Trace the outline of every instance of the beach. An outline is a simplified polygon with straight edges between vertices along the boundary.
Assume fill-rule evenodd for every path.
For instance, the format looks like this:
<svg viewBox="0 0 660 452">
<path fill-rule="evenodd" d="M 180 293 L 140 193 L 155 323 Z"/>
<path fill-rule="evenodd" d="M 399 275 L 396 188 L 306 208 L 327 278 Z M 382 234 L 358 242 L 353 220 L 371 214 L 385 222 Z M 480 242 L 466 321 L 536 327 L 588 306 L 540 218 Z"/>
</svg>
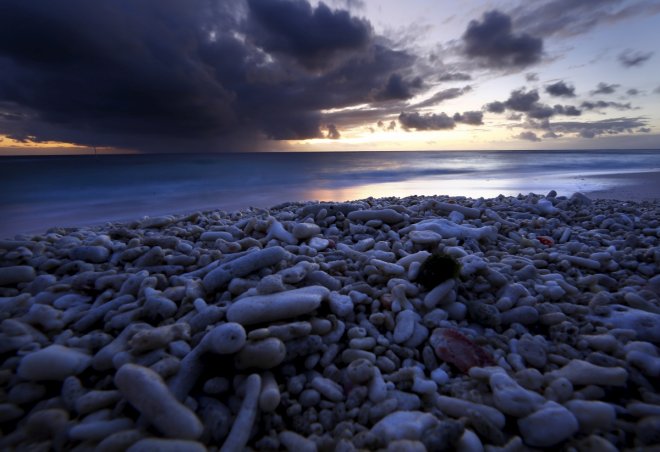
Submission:
<svg viewBox="0 0 660 452">
<path fill-rule="evenodd" d="M 660 216 L 651 173 L 619 176 L 641 185 L 621 190 L 563 196 L 554 192 L 485 198 L 434 196 L 370 198 L 348 202 L 286 202 L 270 207 L 156 216 L 89 227 L 59 228 L 0 241 L 0 330 L 2 398 L 0 402 L 1 448 L 128 450 L 478 450 L 568 448 L 579 450 L 631 450 L 658 443 L 660 417 L 657 379 L 660 375 L 660 285 L 658 247 Z"/>
<path fill-rule="evenodd" d="M 604 176 L 592 175 L 585 177 L 595 180 L 604 179 L 615 180 L 618 182 L 616 186 L 607 189 L 588 191 L 588 195 L 594 198 L 605 199 L 612 199 L 624 201 L 651 201 L 660 199 L 660 172 L 654 171 L 638 172 L 631 173 L 609 174 Z"/>
<path fill-rule="evenodd" d="M 55 1 L 2 0 L 0 18 L 0 451 L 39 452 L 451 452 L 660 452 L 660 115 L 659 0 L 458 2 L 333 0 Z"/>
</svg>

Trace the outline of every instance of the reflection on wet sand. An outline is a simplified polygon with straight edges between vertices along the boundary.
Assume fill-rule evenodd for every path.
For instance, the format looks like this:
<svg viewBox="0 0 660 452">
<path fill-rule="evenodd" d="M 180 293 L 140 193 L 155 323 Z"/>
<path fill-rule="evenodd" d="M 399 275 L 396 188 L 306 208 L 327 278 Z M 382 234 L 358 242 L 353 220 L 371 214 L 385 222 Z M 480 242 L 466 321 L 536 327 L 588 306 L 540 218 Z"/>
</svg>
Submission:
<svg viewBox="0 0 660 452">
<path fill-rule="evenodd" d="M 404 197 L 418 195 L 432 195 L 463 196 L 473 198 L 492 198 L 500 195 L 509 196 L 515 196 L 519 194 L 536 193 L 545 194 L 554 189 L 561 195 L 569 195 L 576 191 L 583 191 L 587 192 L 605 189 L 609 185 L 607 181 L 599 179 L 589 179 L 576 176 L 568 177 L 533 175 L 528 175 L 524 177 L 458 177 L 446 175 L 441 177 L 413 179 L 394 182 L 388 182 L 368 184 L 357 184 L 353 186 L 332 188 L 331 187 L 315 188 L 308 192 L 309 199 L 323 201 L 338 201 L 360 199 L 371 197 L 377 198 L 384 197 Z"/>
</svg>

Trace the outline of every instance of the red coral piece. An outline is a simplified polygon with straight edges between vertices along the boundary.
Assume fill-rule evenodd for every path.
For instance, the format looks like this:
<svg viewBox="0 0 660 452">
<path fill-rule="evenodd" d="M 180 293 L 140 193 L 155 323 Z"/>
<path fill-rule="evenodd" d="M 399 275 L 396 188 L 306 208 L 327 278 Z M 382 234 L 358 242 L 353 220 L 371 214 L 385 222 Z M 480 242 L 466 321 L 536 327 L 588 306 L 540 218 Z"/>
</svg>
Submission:
<svg viewBox="0 0 660 452">
<path fill-rule="evenodd" d="M 547 246 L 551 246 L 554 245 L 554 242 L 552 238 L 545 236 L 538 236 L 537 239 L 540 243 Z"/>
<path fill-rule="evenodd" d="M 437 356 L 444 361 L 454 365 L 462 372 L 466 373 L 472 367 L 481 367 L 495 364 L 491 355 L 482 347 L 478 345 L 461 333 L 454 329 L 439 329 L 434 332 L 431 343 L 434 347 Z"/>
</svg>

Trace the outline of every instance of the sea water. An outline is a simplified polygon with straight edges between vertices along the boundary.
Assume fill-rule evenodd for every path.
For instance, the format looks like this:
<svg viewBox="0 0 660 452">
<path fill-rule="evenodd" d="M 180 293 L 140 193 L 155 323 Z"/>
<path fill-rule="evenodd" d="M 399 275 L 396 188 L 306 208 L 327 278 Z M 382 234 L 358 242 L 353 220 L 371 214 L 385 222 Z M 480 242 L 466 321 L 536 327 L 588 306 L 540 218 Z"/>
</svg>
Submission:
<svg viewBox="0 0 660 452">
<path fill-rule="evenodd" d="M 554 189 L 561 195 L 569 195 L 576 191 L 588 192 L 616 187 L 621 180 L 610 176 L 618 174 L 660 170 L 660 151 L 482 151 L 274 153 L 172 154 L 27 157 L 7 157 L 0 159 L 0 239 L 19 233 L 38 233 L 55 226 L 72 227 L 165 214 L 183 213 L 211 209 L 236 210 L 250 206 L 267 207 L 287 201 L 342 201 L 370 197 L 403 197 L 413 195 L 439 195 L 481 197 L 509 196 L 533 192 L 543 194 Z"/>
</svg>

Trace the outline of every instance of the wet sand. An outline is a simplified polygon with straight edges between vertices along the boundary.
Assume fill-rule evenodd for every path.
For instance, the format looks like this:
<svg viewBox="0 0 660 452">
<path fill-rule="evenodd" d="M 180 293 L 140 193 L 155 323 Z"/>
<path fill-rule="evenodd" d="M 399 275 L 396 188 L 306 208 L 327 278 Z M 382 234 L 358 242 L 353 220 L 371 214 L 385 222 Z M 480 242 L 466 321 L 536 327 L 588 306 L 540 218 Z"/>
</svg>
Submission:
<svg viewBox="0 0 660 452">
<path fill-rule="evenodd" d="M 586 176 L 583 177 L 594 180 L 603 179 L 604 182 L 617 179 L 617 186 L 600 190 L 584 192 L 589 197 L 595 199 L 611 199 L 627 201 L 651 201 L 660 199 L 660 172 L 655 171 L 651 172 L 645 172 L 614 174 Z"/>
</svg>

